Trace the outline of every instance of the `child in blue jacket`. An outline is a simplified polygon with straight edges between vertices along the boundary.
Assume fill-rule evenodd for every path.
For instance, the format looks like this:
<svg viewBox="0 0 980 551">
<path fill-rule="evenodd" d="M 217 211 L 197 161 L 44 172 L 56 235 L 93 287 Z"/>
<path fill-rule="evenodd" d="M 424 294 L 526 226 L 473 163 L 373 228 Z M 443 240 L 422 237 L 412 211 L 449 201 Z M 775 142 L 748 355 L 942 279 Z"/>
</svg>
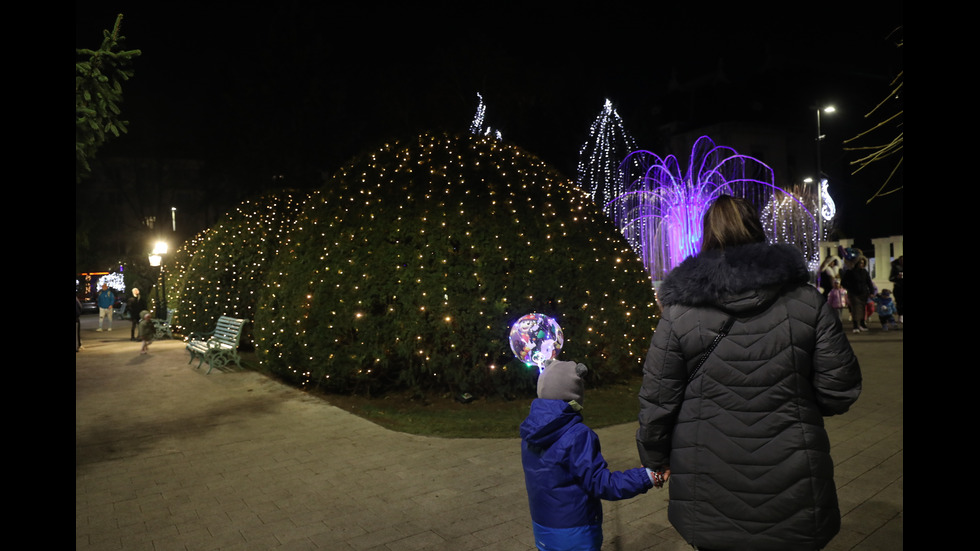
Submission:
<svg viewBox="0 0 980 551">
<path fill-rule="evenodd" d="M 530 413 L 520 427 L 522 442 L 522 459 L 536 546 L 542 551 L 599 551 L 603 540 L 602 524 L 603 518 L 601 500 L 619 500 L 631 498 L 663 483 L 658 474 L 641 467 L 623 471 L 611 472 L 601 453 L 598 436 L 584 422 L 581 414 L 584 388 L 582 377 L 587 371 L 586 365 L 553 360 L 546 364 L 538 379 L 537 388 L 538 399 L 532 401 Z"/>
<path fill-rule="evenodd" d="M 892 298 L 890 289 L 884 289 L 878 296 L 873 299 L 876 304 L 876 308 L 883 330 L 887 331 L 891 328 L 898 328 L 894 318 L 896 310 L 895 302 Z"/>
</svg>

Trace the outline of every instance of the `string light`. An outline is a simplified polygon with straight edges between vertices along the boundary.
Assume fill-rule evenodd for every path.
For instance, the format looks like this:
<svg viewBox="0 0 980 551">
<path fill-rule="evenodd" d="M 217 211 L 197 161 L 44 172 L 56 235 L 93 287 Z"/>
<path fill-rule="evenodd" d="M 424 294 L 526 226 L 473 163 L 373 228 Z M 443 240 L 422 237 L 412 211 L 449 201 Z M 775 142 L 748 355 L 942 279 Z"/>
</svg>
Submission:
<svg viewBox="0 0 980 551">
<path fill-rule="evenodd" d="M 499 140 L 503 139 L 500 131 L 494 130 L 488 126 L 483 125 L 486 109 L 482 95 L 477 92 L 478 102 L 478 106 L 469 130 L 471 135 L 487 137 L 493 137 Z"/>
<path fill-rule="evenodd" d="M 589 138 L 580 149 L 579 156 L 577 184 L 582 189 L 587 191 L 595 204 L 605 206 L 608 202 L 621 195 L 623 191 L 624 176 L 621 163 L 629 154 L 637 149 L 635 141 L 625 128 L 622 120 L 610 100 L 606 99 L 602 110 L 590 127 Z"/>
<path fill-rule="evenodd" d="M 97 288 L 101 289 L 102 285 L 106 285 L 115 291 L 124 293 L 126 289 L 122 272 L 114 272 L 102 276 L 98 279 Z"/>
<path fill-rule="evenodd" d="M 300 197 L 283 191 L 246 202 L 188 242 L 168 259 L 167 297 L 175 312 L 174 324 L 180 332 L 211 330 L 218 315 L 248 318 L 242 347 L 253 346 L 265 368 L 297 383 L 346 390 L 404 387 L 442 389 L 474 384 L 486 391 L 527 379 L 523 371 L 509 368 L 507 333 L 515 314 L 539 310 L 561 316 L 566 330 L 566 353 L 610 381 L 639 368 L 656 322 L 655 296 L 641 262 L 583 191 L 532 154 L 493 138 L 422 135 L 413 141 L 392 143 L 360 157 L 341 169 L 319 191 Z"/>
<path fill-rule="evenodd" d="M 492 138 L 422 135 L 412 142 L 388 144 L 340 169 L 317 195 L 309 197 L 274 255 L 255 315 L 255 345 L 260 359 L 271 371 L 288 374 L 302 384 L 349 390 L 403 386 L 447 389 L 463 383 L 493 388 L 521 372 L 508 369 L 507 331 L 516 312 L 543 311 L 561 314 L 567 327 L 567 352 L 612 380 L 640 366 L 656 319 L 655 296 L 639 259 L 581 190 L 533 155 Z M 284 297 L 281 289 L 301 289 L 302 295 Z"/>
</svg>

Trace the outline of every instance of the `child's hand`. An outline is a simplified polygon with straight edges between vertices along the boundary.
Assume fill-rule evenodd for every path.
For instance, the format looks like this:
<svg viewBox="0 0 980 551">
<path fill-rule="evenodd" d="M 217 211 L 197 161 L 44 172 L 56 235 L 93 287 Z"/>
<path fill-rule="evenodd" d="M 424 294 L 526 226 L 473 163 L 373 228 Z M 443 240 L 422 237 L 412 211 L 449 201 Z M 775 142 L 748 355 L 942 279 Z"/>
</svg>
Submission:
<svg viewBox="0 0 980 551">
<path fill-rule="evenodd" d="M 670 476 L 670 471 L 669 467 L 666 467 L 656 471 L 649 469 L 647 469 L 652 481 L 655 488 L 662 488 L 669 478 Z"/>
</svg>

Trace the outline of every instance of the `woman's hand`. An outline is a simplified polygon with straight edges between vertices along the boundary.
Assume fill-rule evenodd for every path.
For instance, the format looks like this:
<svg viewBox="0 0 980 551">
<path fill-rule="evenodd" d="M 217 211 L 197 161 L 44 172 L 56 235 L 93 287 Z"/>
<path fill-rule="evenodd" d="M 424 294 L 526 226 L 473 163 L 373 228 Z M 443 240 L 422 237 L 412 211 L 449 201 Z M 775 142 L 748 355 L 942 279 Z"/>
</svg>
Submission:
<svg viewBox="0 0 980 551">
<path fill-rule="evenodd" d="M 670 470 L 669 466 L 665 466 L 662 468 L 657 470 L 647 469 L 653 482 L 653 486 L 656 488 L 662 488 L 669 478 L 670 476 Z"/>
</svg>

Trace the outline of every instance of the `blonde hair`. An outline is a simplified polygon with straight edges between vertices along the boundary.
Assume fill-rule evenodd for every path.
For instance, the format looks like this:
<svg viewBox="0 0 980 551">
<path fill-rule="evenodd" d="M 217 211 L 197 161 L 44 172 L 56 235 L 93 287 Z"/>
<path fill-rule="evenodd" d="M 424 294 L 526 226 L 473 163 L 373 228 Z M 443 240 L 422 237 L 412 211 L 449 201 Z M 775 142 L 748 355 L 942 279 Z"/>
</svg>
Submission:
<svg viewBox="0 0 980 551">
<path fill-rule="evenodd" d="M 702 251 L 717 250 L 753 243 L 766 242 L 766 236 L 756 210 L 754 206 L 746 200 L 726 195 L 722 195 L 716 199 L 704 215 L 703 224 Z"/>
</svg>

